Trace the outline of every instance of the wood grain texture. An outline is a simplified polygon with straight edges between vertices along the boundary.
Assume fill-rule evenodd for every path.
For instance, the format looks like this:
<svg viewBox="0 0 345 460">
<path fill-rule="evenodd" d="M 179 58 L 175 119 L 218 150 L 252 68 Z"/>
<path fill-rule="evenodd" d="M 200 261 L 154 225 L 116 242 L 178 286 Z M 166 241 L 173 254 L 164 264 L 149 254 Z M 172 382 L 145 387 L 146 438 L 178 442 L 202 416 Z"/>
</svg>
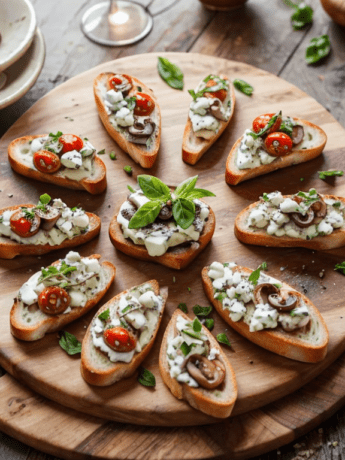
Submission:
<svg viewBox="0 0 345 460">
<path fill-rule="evenodd" d="M 330 330 L 331 340 L 327 359 L 316 365 L 307 365 L 282 358 L 256 347 L 232 331 L 228 331 L 233 348 L 225 350 L 236 372 L 240 395 L 233 414 L 244 413 L 278 399 L 295 390 L 321 372 L 345 350 L 345 332 L 341 318 L 342 290 L 336 286 L 342 281 L 340 274 L 333 271 L 335 260 L 344 250 L 337 250 L 337 255 L 319 255 L 297 249 L 272 249 L 247 247 L 237 241 L 233 233 L 234 218 L 241 209 L 264 192 L 276 190 L 295 192 L 300 185 L 299 177 L 309 178 L 303 184 L 303 190 L 315 185 L 322 194 L 331 189 L 335 195 L 345 194 L 344 186 L 334 186 L 316 178 L 325 161 L 341 169 L 344 162 L 344 148 L 345 132 L 327 111 L 304 93 L 273 75 L 245 64 L 200 55 L 175 53 L 165 55 L 180 66 L 185 74 L 186 90 L 178 93 L 169 87 L 154 72 L 157 55 L 135 56 L 104 64 L 66 82 L 43 98 L 15 123 L 1 140 L 0 147 L 3 151 L 11 139 L 26 134 L 30 123 L 30 133 L 71 129 L 88 137 L 97 149 L 115 150 L 118 160 L 113 162 L 105 155 L 109 187 L 105 194 L 91 198 L 78 191 L 70 197 L 70 192 L 53 186 L 49 190 L 40 184 L 17 175 L 6 165 L 1 179 L 5 193 L 1 195 L 1 206 L 15 200 L 20 203 L 24 194 L 36 202 L 38 194 L 48 191 L 54 197 L 59 196 L 69 204 L 81 203 L 86 210 L 98 212 L 103 224 L 100 238 L 84 245 L 80 252 L 86 256 L 90 251 L 102 254 L 117 266 L 117 279 L 109 297 L 133 285 L 155 278 L 170 289 L 167 310 L 157 342 L 145 365 L 157 375 L 157 387 L 153 393 L 138 385 L 133 378 L 106 389 L 92 389 L 80 377 L 78 360 L 67 356 L 58 348 L 56 336 L 52 335 L 35 344 L 23 344 L 13 339 L 9 333 L 7 315 L 14 293 L 28 277 L 27 271 L 51 263 L 50 255 L 36 262 L 31 258 L 0 262 L 0 281 L 5 286 L 1 303 L 1 326 L 0 363 L 11 373 L 42 394 L 70 407 L 110 419 L 142 424 L 179 425 L 201 424 L 215 421 L 192 409 L 185 403 L 174 399 L 160 379 L 157 367 L 158 352 L 162 334 L 169 317 L 180 302 L 185 301 L 189 306 L 208 303 L 202 291 L 200 275 L 201 269 L 215 260 L 234 260 L 244 266 L 254 268 L 264 260 L 268 263 L 270 274 L 300 289 L 301 285 L 324 316 Z M 107 232 L 112 213 L 126 195 L 126 183 L 135 184 L 122 170 L 124 164 L 132 164 L 135 174 L 143 172 L 110 139 L 98 118 L 92 95 L 92 81 L 97 73 L 114 69 L 118 72 L 136 75 L 154 89 L 161 106 L 163 122 L 161 150 L 156 165 L 149 171 L 173 186 L 193 174 L 200 174 L 200 186 L 216 192 L 217 198 L 208 200 L 216 214 L 217 223 L 216 232 L 210 244 L 188 269 L 181 274 L 148 262 L 139 262 L 115 250 L 110 243 Z M 287 114 L 301 117 L 320 124 L 330 138 L 323 156 L 312 162 L 281 170 L 230 189 L 224 182 L 224 168 L 227 155 L 233 143 L 259 113 L 280 110 Z M 186 88 L 194 87 L 203 76 L 213 72 L 221 72 L 235 78 L 245 77 L 258 89 L 251 99 L 239 93 L 239 107 L 229 128 L 195 167 L 184 164 L 181 158 L 181 144 L 186 112 L 190 99 Z M 67 328 L 80 339 L 83 335 L 89 316 Z M 215 334 L 229 328 L 214 314 L 216 323 Z M 325 282 L 321 284 L 318 275 L 322 268 L 328 269 Z M 281 272 L 282 261 L 289 269 Z M 74 122 L 64 119 L 67 112 Z M 10 191 L 15 194 L 11 199 L 7 195 Z"/>
</svg>

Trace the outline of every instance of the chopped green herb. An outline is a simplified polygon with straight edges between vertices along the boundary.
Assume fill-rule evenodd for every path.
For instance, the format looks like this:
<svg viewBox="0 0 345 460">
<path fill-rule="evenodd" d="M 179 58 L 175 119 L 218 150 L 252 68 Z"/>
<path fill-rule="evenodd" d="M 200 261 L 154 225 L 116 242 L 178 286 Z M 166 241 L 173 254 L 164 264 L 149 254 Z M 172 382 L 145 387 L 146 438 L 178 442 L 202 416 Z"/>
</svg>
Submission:
<svg viewBox="0 0 345 460">
<path fill-rule="evenodd" d="M 53 141 L 56 142 L 60 139 L 59 138 L 64 134 L 60 131 L 59 130 L 56 134 L 52 133 L 49 133 L 49 137 L 52 138 Z"/>
<path fill-rule="evenodd" d="M 175 275 L 173 278 L 173 283 L 177 282 L 176 281 Z"/>
<path fill-rule="evenodd" d="M 224 300 L 227 296 L 228 295 L 224 292 L 220 292 L 215 295 L 215 299 L 219 300 L 220 301 Z"/>
<path fill-rule="evenodd" d="M 190 352 L 192 348 L 192 345 L 189 345 L 185 342 L 183 342 L 180 348 L 184 356 L 187 356 Z"/>
<path fill-rule="evenodd" d="M 248 96 L 251 96 L 254 90 L 254 88 L 249 84 L 243 80 L 235 79 L 233 82 L 234 85 L 236 89 L 237 89 Z"/>
<path fill-rule="evenodd" d="M 117 159 L 116 155 L 114 151 L 111 151 L 109 155 L 111 160 L 117 160 Z"/>
<path fill-rule="evenodd" d="M 142 367 L 141 367 L 139 371 L 138 382 L 144 386 L 150 387 L 154 387 L 156 384 L 156 380 L 154 375 L 148 370 Z"/>
<path fill-rule="evenodd" d="M 303 28 L 308 24 L 311 24 L 313 20 L 313 9 L 309 6 L 302 2 L 298 4 L 295 3 L 290 0 L 284 0 L 285 4 L 290 7 L 293 7 L 295 10 L 291 17 L 292 26 L 295 30 L 299 30 Z"/>
<path fill-rule="evenodd" d="M 204 307 L 197 304 L 198 305 L 193 306 L 193 311 L 196 316 L 207 316 L 211 313 L 212 309 L 212 306 L 208 306 Z"/>
<path fill-rule="evenodd" d="M 81 344 L 74 335 L 66 331 L 62 331 L 61 333 L 61 337 L 59 341 L 59 344 L 62 349 L 66 351 L 69 355 L 73 355 L 77 354 L 81 352 Z"/>
<path fill-rule="evenodd" d="M 260 275 L 261 270 L 266 270 L 267 268 L 267 263 L 265 262 L 263 262 L 258 268 L 251 273 L 248 279 L 248 281 L 252 283 L 255 287 L 257 285 Z"/>
<path fill-rule="evenodd" d="M 179 309 L 185 313 L 188 314 L 188 308 L 186 304 L 184 303 L 180 303 L 178 306 Z"/>
<path fill-rule="evenodd" d="M 189 336 L 196 339 L 200 339 L 201 337 L 200 338 L 200 333 L 196 332 L 194 332 L 186 330 L 182 330 L 182 333 L 184 333 Z"/>
<path fill-rule="evenodd" d="M 21 209 L 26 219 L 31 220 L 33 220 L 35 217 L 35 213 L 33 209 L 35 208 L 31 208 L 29 209 L 25 207 L 22 207 Z"/>
<path fill-rule="evenodd" d="M 99 151 L 98 150 L 97 155 L 101 155 L 105 154 L 105 149 L 103 149 Z"/>
<path fill-rule="evenodd" d="M 300 179 L 301 182 L 305 180 L 302 176 Z"/>
<path fill-rule="evenodd" d="M 193 322 L 192 325 L 194 332 L 200 333 L 199 332 L 201 331 L 202 327 L 202 325 L 198 318 L 196 317 Z"/>
<path fill-rule="evenodd" d="M 187 287 L 187 289 L 190 293 L 191 292 L 191 288 L 189 287 Z"/>
<path fill-rule="evenodd" d="M 132 167 L 128 165 L 127 165 L 123 167 L 123 169 L 127 174 L 131 176 L 133 172 Z"/>
<path fill-rule="evenodd" d="M 268 194 L 267 193 L 263 193 L 263 197 L 262 195 L 264 201 L 267 201 L 265 202 L 269 201 Z"/>
<path fill-rule="evenodd" d="M 293 132 L 293 126 L 292 122 L 290 118 L 286 118 L 288 119 L 283 120 L 283 118 L 281 124 L 279 128 L 279 131 L 281 131 L 287 134 L 291 137 Z"/>
<path fill-rule="evenodd" d="M 110 316 L 110 312 L 109 308 L 105 310 L 100 314 L 99 313 L 98 318 L 103 321 L 107 321 L 108 320 Z"/>
<path fill-rule="evenodd" d="M 141 86 L 137 86 L 137 88 L 138 92 L 142 92 L 142 87 Z"/>
<path fill-rule="evenodd" d="M 340 263 L 335 265 L 335 266 L 334 270 L 342 272 L 343 275 L 345 275 L 345 261 L 344 261 Z"/>
<path fill-rule="evenodd" d="M 198 98 L 203 96 L 206 92 L 210 92 L 210 93 L 218 91 L 222 89 L 228 91 L 229 86 L 228 85 L 228 81 L 226 80 L 220 79 L 218 76 L 219 80 L 219 84 L 210 87 L 206 87 L 196 93 L 195 92 L 194 90 L 188 90 L 194 101 Z M 215 75 L 210 75 L 203 80 L 206 83 L 215 77 Z"/>
<path fill-rule="evenodd" d="M 339 201 L 336 202 L 331 205 L 336 208 L 340 207 L 341 206 L 341 202 Z"/>
<path fill-rule="evenodd" d="M 276 283 L 277 284 L 272 284 L 279 289 L 282 287 L 282 284 Z"/>
<path fill-rule="evenodd" d="M 322 36 L 311 39 L 310 44 L 306 49 L 305 57 L 307 64 L 313 64 L 318 62 L 329 54 L 331 47 L 329 37 L 328 35 L 322 35 Z"/>
<path fill-rule="evenodd" d="M 214 320 L 212 318 L 208 318 L 206 319 L 205 320 L 205 327 L 211 331 L 212 329 L 213 331 L 214 325 Z"/>
<path fill-rule="evenodd" d="M 226 334 L 224 333 L 218 333 L 216 337 L 218 342 L 225 344 L 229 346 L 231 346 L 231 344 Z"/>
<path fill-rule="evenodd" d="M 319 178 L 323 180 L 327 178 L 328 177 L 340 177 L 344 175 L 344 172 L 341 170 L 331 170 L 327 171 L 320 171 L 318 172 L 319 176 Z"/>
<path fill-rule="evenodd" d="M 162 57 L 158 57 L 158 62 L 157 64 L 158 72 L 162 79 L 171 87 L 175 89 L 182 90 L 184 85 L 183 79 L 184 75 L 180 68 L 176 65 L 172 63 L 167 59 Z"/>
<path fill-rule="evenodd" d="M 127 187 L 131 193 L 136 193 L 136 190 L 134 189 L 129 185 L 127 185 Z"/>
<path fill-rule="evenodd" d="M 240 299 L 241 298 L 241 294 L 237 293 L 235 293 L 235 295 L 236 299 Z"/>
</svg>

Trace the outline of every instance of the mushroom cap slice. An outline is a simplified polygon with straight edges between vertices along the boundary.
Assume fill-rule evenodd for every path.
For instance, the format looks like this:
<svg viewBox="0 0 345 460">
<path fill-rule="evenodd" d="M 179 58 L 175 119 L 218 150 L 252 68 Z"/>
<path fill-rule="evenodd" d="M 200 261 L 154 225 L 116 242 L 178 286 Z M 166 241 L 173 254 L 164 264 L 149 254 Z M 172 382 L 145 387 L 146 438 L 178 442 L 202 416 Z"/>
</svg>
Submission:
<svg viewBox="0 0 345 460">
<path fill-rule="evenodd" d="M 297 212 L 291 213 L 290 216 L 293 221 L 297 226 L 301 228 L 305 228 L 313 224 L 314 222 L 315 215 L 314 211 L 310 208 L 305 216 Z"/>
<path fill-rule="evenodd" d="M 267 303 L 263 300 L 262 295 L 262 289 L 266 290 L 267 295 L 272 294 L 279 294 L 279 288 L 274 285 L 271 283 L 263 283 L 259 284 L 255 287 L 253 292 L 254 296 L 255 304 L 260 304 Z"/>
<path fill-rule="evenodd" d="M 281 290 L 279 294 L 270 294 L 268 297 L 268 301 L 271 306 L 282 312 L 290 311 L 297 307 L 300 302 L 300 298 L 295 292 L 291 291 L 287 291 Z"/>
<path fill-rule="evenodd" d="M 304 129 L 302 125 L 295 125 L 294 127 L 293 125 L 292 136 L 292 140 L 294 145 L 296 145 L 300 143 L 303 139 L 304 135 Z"/>
<path fill-rule="evenodd" d="M 210 360 L 203 356 L 199 354 L 193 354 L 186 360 L 185 365 L 188 372 L 197 382 L 201 387 L 208 389 L 212 389 L 216 388 L 224 381 L 225 375 L 225 368 L 223 364 L 218 360 Z"/>
<path fill-rule="evenodd" d="M 41 219 L 41 228 L 44 230 L 48 231 L 52 229 L 57 221 L 61 216 L 61 213 L 59 209 L 48 205 L 46 208 L 46 211 L 41 210 L 36 208 L 35 211 L 36 215 L 38 215 Z"/>
</svg>

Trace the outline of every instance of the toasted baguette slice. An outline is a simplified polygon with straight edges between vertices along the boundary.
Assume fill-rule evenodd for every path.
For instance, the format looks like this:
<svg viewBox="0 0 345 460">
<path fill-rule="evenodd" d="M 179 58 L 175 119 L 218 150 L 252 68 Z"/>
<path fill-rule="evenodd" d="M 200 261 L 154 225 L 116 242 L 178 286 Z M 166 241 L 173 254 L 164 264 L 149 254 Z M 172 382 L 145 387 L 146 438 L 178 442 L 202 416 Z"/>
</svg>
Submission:
<svg viewBox="0 0 345 460">
<path fill-rule="evenodd" d="M 100 386 L 108 386 L 124 378 L 130 377 L 136 370 L 149 353 L 154 343 L 160 324 L 164 310 L 167 298 L 167 290 L 160 293 L 159 283 L 155 280 L 151 280 L 143 284 L 150 284 L 156 295 L 160 294 L 163 298 L 163 305 L 161 313 L 158 318 L 157 324 L 153 332 L 151 339 L 141 352 L 135 353 L 132 359 L 129 363 L 121 362 L 114 362 L 110 361 L 107 355 L 94 346 L 91 334 L 91 328 L 95 320 L 102 312 L 106 310 L 123 295 L 127 293 L 129 289 L 115 296 L 100 308 L 89 325 L 82 343 L 81 364 L 81 373 L 86 382 L 93 385 Z"/>
<path fill-rule="evenodd" d="M 161 132 L 161 114 L 158 102 L 152 90 L 147 87 L 146 85 L 136 78 L 132 76 L 133 87 L 129 93 L 129 96 L 133 96 L 137 91 L 136 87 L 141 87 L 142 91 L 152 97 L 155 103 L 154 116 L 156 124 L 154 141 L 152 143 L 150 147 L 143 145 L 133 143 L 128 141 L 124 135 L 115 129 L 109 120 L 109 116 L 106 109 L 104 101 L 104 96 L 107 90 L 107 83 L 110 77 L 116 75 L 110 71 L 99 75 L 95 78 L 93 86 L 95 100 L 100 118 L 104 126 L 108 133 L 115 141 L 135 162 L 140 164 L 144 168 L 151 168 L 155 162 L 157 157 L 160 144 Z"/>
<path fill-rule="evenodd" d="M 84 307 L 73 307 L 70 312 L 52 316 L 47 315 L 37 308 L 33 311 L 24 307 L 22 302 L 15 300 L 10 313 L 10 317 L 11 333 L 18 339 L 26 341 L 34 341 L 42 338 L 47 333 L 54 332 L 59 330 L 69 323 L 84 315 L 100 301 L 110 287 L 114 280 L 116 269 L 112 263 L 106 261 L 101 263 L 103 269 L 105 274 L 105 285 L 103 289 L 96 294 L 93 298 L 88 301 Z M 87 258 L 93 258 L 100 259 L 101 255 L 95 254 Z M 51 265 L 56 265 L 60 261 L 56 261 Z"/>
<path fill-rule="evenodd" d="M 222 363 L 226 370 L 225 379 L 221 385 L 215 389 L 211 390 L 200 387 L 195 388 L 190 386 L 186 383 L 181 383 L 171 376 L 167 359 L 167 353 L 168 341 L 176 336 L 176 325 L 177 317 L 181 316 L 186 320 L 191 321 L 189 317 L 177 308 L 174 313 L 166 329 L 161 346 L 159 358 L 159 367 L 162 378 L 165 383 L 176 398 L 185 400 L 194 408 L 214 417 L 221 418 L 229 417 L 231 413 L 237 398 L 237 385 L 234 371 L 227 358 L 216 340 L 206 327 L 202 326 L 202 332 L 207 335 L 210 342 L 210 347 L 219 350 L 217 357 Z"/>
<path fill-rule="evenodd" d="M 75 247 L 85 243 L 91 240 L 99 234 L 101 229 L 101 220 L 97 215 L 86 212 L 89 218 L 89 230 L 85 233 L 74 237 L 70 239 L 67 239 L 58 245 L 43 244 L 39 245 L 31 244 L 19 243 L 1 235 L 0 238 L 0 259 L 12 259 L 19 255 L 23 255 L 28 256 L 45 254 L 56 250 Z M 4 208 L 0 210 L 1 215 L 4 211 L 18 209 L 22 207 L 32 207 L 32 204 L 23 204 Z"/>
<path fill-rule="evenodd" d="M 230 115 L 228 121 L 224 121 L 220 120 L 220 126 L 218 132 L 213 134 L 210 139 L 205 139 L 201 137 L 197 137 L 194 132 L 192 128 L 192 123 L 188 115 L 188 117 L 184 132 L 183 138 L 182 151 L 182 157 L 185 162 L 192 165 L 196 164 L 206 151 L 211 147 L 224 131 L 230 122 L 234 112 L 235 106 L 235 93 L 233 85 L 229 80 L 229 99 L 231 102 L 231 110 Z M 228 78 L 223 75 L 220 75 L 221 78 L 226 79 Z"/>
<path fill-rule="evenodd" d="M 28 143 L 34 139 L 40 137 L 45 137 L 46 133 L 41 135 L 36 135 L 26 136 L 13 140 L 8 147 L 8 158 L 12 168 L 18 173 L 24 176 L 43 182 L 50 183 L 70 189 L 85 190 L 92 194 L 100 194 L 105 190 L 107 185 L 106 174 L 106 169 L 102 160 L 96 155 L 94 159 L 94 171 L 89 177 L 79 180 L 73 180 L 63 176 L 63 169 L 51 174 L 46 174 L 37 170 L 34 166 L 32 161 L 29 163 L 23 163 L 20 153 L 21 149 L 29 147 Z"/>
<path fill-rule="evenodd" d="M 279 237 L 277 236 L 267 234 L 265 231 L 258 228 L 252 229 L 248 228 L 246 222 L 250 212 L 260 202 L 255 202 L 243 210 L 236 216 L 234 229 L 235 235 L 242 243 L 270 247 L 302 247 L 315 250 L 328 250 L 345 246 L 345 227 L 334 229 L 330 235 L 320 236 L 307 240 L 286 236 Z M 331 199 L 341 201 L 345 206 L 345 198 L 331 195 L 321 195 L 325 199 Z M 291 195 L 285 196 L 283 198 L 291 197 Z"/>
<path fill-rule="evenodd" d="M 174 269 L 183 269 L 193 261 L 201 251 L 205 248 L 212 238 L 215 228 L 215 216 L 211 208 L 210 209 L 209 216 L 198 241 L 191 241 L 189 247 L 182 246 L 170 247 L 166 253 L 160 256 L 150 256 L 145 246 L 135 244 L 128 238 L 124 238 L 121 226 L 117 220 L 117 213 L 111 220 L 109 228 L 109 234 L 111 242 L 117 249 L 134 258 L 144 260 L 155 262 Z"/>
<path fill-rule="evenodd" d="M 227 158 L 225 178 L 226 182 L 231 185 L 235 185 L 243 181 L 283 168 L 293 165 L 312 160 L 321 154 L 327 141 L 326 133 L 319 127 L 305 120 L 293 117 L 293 119 L 299 124 L 307 127 L 310 132 L 314 133 L 315 141 L 315 145 L 311 148 L 304 149 L 300 148 L 301 144 L 294 146 L 291 152 L 285 156 L 277 157 L 272 163 L 258 166 L 259 167 L 244 169 L 238 169 L 236 162 L 238 149 L 242 140 L 242 137 L 236 141 Z"/>
<path fill-rule="evenodd" d="M 311 316 L 309 325 L 305 326 L 303 337 L 300 337 L 302 328 L 291 332 L 286 332 L 280 327 L 273 329 L 265 329 L 260 331 L 250 332 L 248 324 L 241 320 L 236 322 L 231 320 L 229 310 L 223 309 L 222 302 L 214 298 L 214 291 L 212 283 L 212 279 L 208 276 L 209 267 L 205 267 L 202 271 L 202 281 L 205 293 L 221 317 L 236 331 L 252 342 L 262 347 L 279 355 L 302 362 L 315 363 L 321 361 L 326 356 L 328 343 L 329 339 L 327 326 L 321 314 L 311 301 L 304 295 L 299 293 L 302 299 L 307 306 Z M 238 266 L 234 269 L 249 276 L 253 271 L 245 267 Z M 298 292 L 290 286 L 285 283 L 281 283 L 283 288 Z"/>
</svg>

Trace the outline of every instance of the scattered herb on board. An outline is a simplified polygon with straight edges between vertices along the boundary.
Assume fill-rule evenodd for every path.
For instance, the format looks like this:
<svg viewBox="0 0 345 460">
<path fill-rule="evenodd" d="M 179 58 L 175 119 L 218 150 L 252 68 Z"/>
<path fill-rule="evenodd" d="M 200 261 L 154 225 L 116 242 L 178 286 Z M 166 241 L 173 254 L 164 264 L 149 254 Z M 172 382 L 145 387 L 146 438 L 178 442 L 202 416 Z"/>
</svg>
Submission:
<svg viewBox="0 0 345 460">
<path fill-rule="evenodd" d="M 180 303 L 178 306 L 179 309 L 185 313 L 188 314 L 188 308 L 186 304 L 184 303 Z"/>
<path fill-rule="evenodd" d="M 111 151 L 109 154 L 110 159 L 113 160 L 117 160 L 117 159 L 116 155 L 114 151 Z"/>
<path fill-rule="evenodd" d="M 251 96 L 254 90 L 254 88 L 248 83 L 243 80 L 235 79 L 233 82 L 234 87 L 240 91 L 248 96 Z"/>
<path fill-rule="evenodd" d="M 226 334 L 224 333 L 218 333 L 216 337 L 218 342 L 226 345 L 231 346 L 231 344 Z"/>
<path fill-rule="evenodd" d="M 318 62 L 322 59 L 326 57 L 330 52 L 331 48 L 329 37 L 328 35 L 321 35 L 323 36 L 312 38 L 309 45 L 306 49 L 305 58 L 307 64 L 313 64 Z"/>
<path fill-rule="evenodd" d="M 339 271 L 344 275 L 345 275 L 345 261 L 344 261 L 340 263 L 335 265 L 335 266 L 334 270 Z"/>
<path fill-rule="evenodd" d="M 202 325 L 198 318 L 196 317 L 193 321 L 192 325 L 193 329 L 193 331 L 197 333 L 201 332 L 202 328 Z"/>
<path fill-rule="evenodd" d="M 144 386 L 150 387 L 154 387 L 156 384 L 156 380 L 154 375 L 148 370 L 143 367 L 139 368 L 138 382 Z"/>
<path fill-rule="evenodd" d="M 328 171 L 318 171 L 319 177 L 319 178 L 324 180 L 325 179 L 328 177 L 338 177 L 343 176 L 344 172 L 341 170 L 330 170 Z"/>
<path fill-rule="evenodd" d="M 66 331 L 61 331 L 61 336 L 59 342 L 60 347 L 64 350 L 70 355 L 74 355 L 80 353 L 81 351 L 81 344 L 74 335 Z"/>
<path fill-rule="evenodd" d="M 183 73 L 180 68 L 176 65 L 172 63 L 167 59 L 162 57 L 158 57 L 158 61 L 157 66 L 160 77 L 171 87 L 175 89 L 182 90 L 184 85 L 183 79 L 184 77 Z"/>
<path fill-rule="evenodd" d="M 204 317 L 209 315 L 210 314 L 212 310 L 212 306 L 208 306 L 204 307 L 197 304 L 198 305 L 193 306 L 193 313 L 197 316 L 204 316 Z"/>
<path fill-rule="evenodd" d="M 257 285 L 260 275 L 261 270 L 267 270 L 267 263 L 265 262 L 263 262 L 258 268 L 251 273 L 248 279 L 248 281 L 252 283 L 255 287 Z"/>
<path fill-rule="evenodd" d="M 214 320 L 212 318 L 209 318 L 205 319 L 205 327 L 211 331 L 213 330 L 214 326 Z"/>
<path fill-rule="evenodd" d="M 130 176 L 132 175 L 133 171 L 131 166 L 127 165 L 123 167 L 123 170 Z"/>
<path fill-rule="evenodd" d="M 101 155 L 105 154 L 105 149 L 103 149 L 99 151 L 98 150 L 97 155 Z"/>
<path fill-rule="evenodd" d="M 307 25 L 312 23 L 313 19 L 313 10 L 310 6 L 306 5 L 303 1 L 299 3 L 295 3 L 291 0 L 283 0 L 286 5 L 295 9 L 295 10 L 291 17 L 291 21 L 292 27 L 296 30 L 302 29 Z"/>
</svg>

